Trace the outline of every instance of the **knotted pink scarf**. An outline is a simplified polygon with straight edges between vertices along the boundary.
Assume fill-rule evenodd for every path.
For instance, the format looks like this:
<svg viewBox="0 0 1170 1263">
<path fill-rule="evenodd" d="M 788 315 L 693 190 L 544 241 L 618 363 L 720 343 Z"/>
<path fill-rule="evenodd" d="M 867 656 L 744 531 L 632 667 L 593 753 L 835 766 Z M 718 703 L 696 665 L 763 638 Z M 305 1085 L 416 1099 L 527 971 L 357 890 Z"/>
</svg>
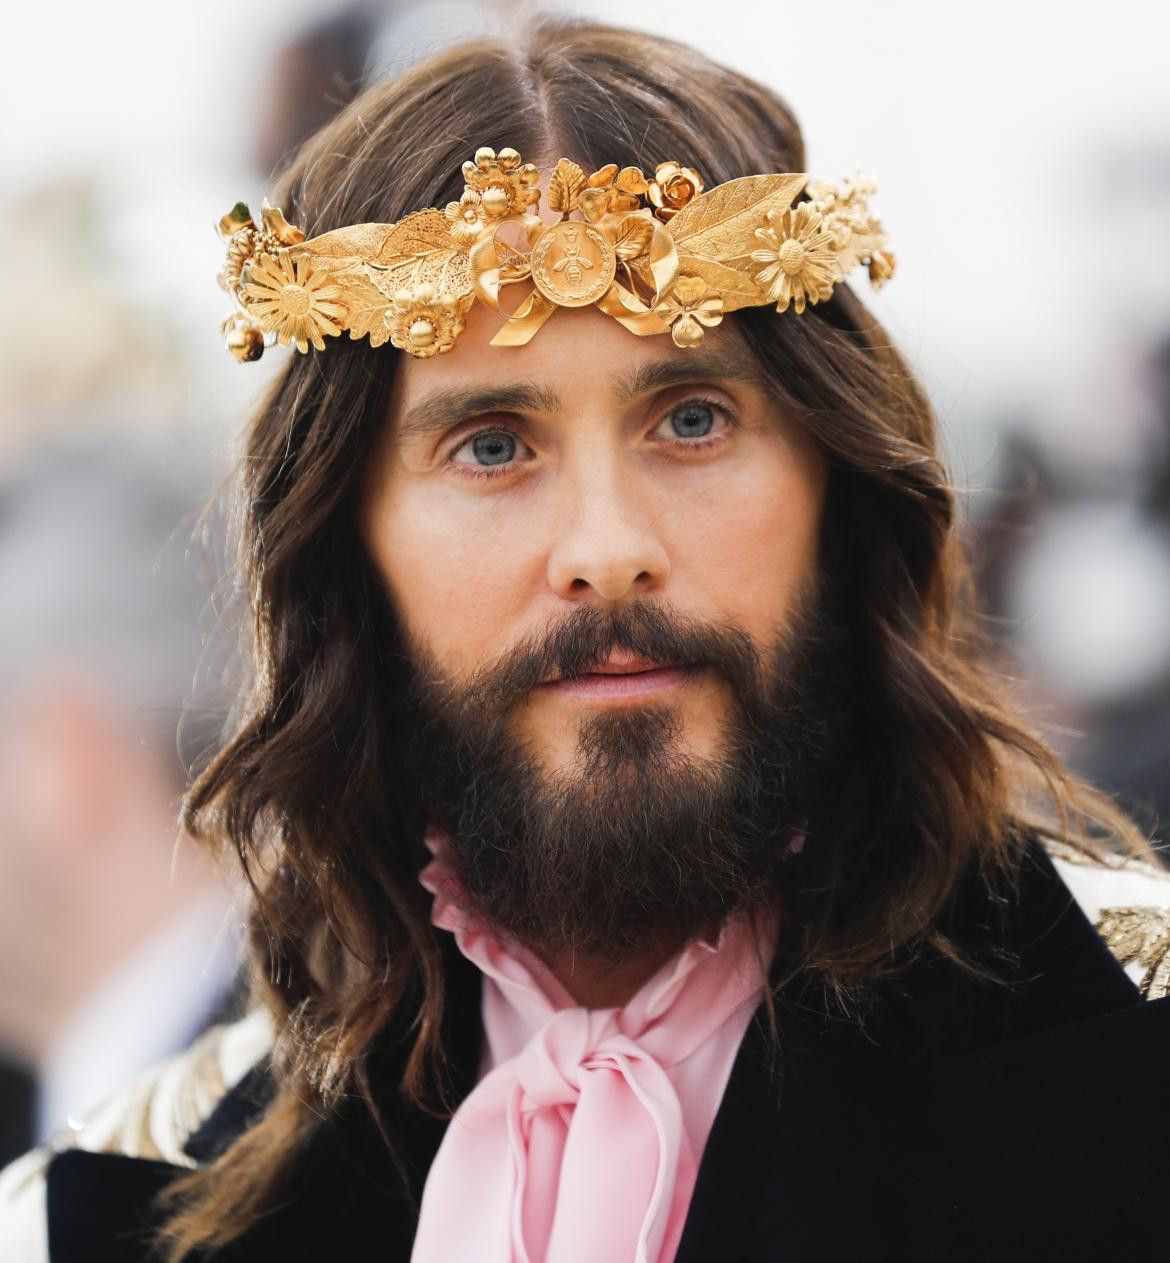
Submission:
<svg viewBox="0 0 1170 1263">
<path fill-rule="evenodd" d="M 730 918 L 714 943 L 694 942 L 656 973 L 623 1008 L 590 1010 L 580 1007 L 536 955 L 497 938 L 467 907 L 445 853 L 445 837 L 432 829 L 426 842 L 435 857 L 419 878 L 434 895 L 432 922 L 454 933 L 460 950 L 483 970 L 483 1020 L 488 1048 L 481 1079 L 453 1116 L 427 1178 L 411 1263 L 670 1263 L 677 1250 L 703 1147 L 744 1032 L 761 995 L 762 975 L 756 938 L 746 917 Z M 774 942 L 774 916 L 767 931 Z"/>
</svg>

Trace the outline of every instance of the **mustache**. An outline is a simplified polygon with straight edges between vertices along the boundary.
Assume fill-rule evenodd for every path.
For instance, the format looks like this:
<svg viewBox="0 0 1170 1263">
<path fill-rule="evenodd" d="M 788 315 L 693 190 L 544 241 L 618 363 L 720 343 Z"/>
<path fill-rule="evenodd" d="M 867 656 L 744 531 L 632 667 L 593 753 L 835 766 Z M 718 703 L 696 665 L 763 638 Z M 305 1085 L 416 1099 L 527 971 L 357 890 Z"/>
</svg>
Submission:
<svg viewBox="0 0 1170 1263">
<path fill-rule="evenodd" d="M 643 600 L 609 610 L 582 605 L 544 631 L 528 638 L 476 673 L 464 693 L 470 703 L 492 709 L 507 706 L 550 678 L 576 677 L 609 658 L 615 649 L 665 665 L 713 668 L 725 675 L 736 689 L 748 695 L 760 688 L 760 654 L 748 633 L 729 624 L 712 624 L 681 614 L 665 603 Z"/>
</svg>

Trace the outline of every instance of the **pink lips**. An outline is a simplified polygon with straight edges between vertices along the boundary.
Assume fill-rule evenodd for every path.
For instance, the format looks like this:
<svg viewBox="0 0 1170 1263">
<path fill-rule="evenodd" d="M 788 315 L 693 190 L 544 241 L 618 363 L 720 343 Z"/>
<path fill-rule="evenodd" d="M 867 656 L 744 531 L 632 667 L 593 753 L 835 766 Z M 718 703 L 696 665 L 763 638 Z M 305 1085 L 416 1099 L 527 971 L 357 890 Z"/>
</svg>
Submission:
<svg viewBox="0 0 1170 1263">
<path fill-rule="evenodd" d="M 683 666 L 655 666 L 644 659 L 611 660 L 590 673 L 582 673 L 576 680 L 561 678 L 551 681 L 543 686 L 562 696 L 597 702 L 642 699 L 667 693 L 680 687 L 694 674 L 693 669 Z"/>
</svg>

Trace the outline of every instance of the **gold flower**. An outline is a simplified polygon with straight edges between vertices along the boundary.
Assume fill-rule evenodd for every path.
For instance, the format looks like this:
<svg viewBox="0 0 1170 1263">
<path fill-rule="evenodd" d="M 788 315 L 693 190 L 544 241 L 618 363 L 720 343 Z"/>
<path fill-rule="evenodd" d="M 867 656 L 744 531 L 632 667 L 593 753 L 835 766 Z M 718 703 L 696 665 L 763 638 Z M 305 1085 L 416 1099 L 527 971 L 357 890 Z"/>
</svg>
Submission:
<svg viewBox="0 0 1170 1263">
<path fill-rule="evenodd" d="M 703 192 L 703 180 L 696 170 L 673 161 L 657 164 L 654 180 L 648 183 L 647 194 L 656 216 L 664 222 L 670 219 L 688 203 Z"/>
<path fill-rule="evenodd" d="M 454 296 L 440 295 L 433 284 L 424 281 L 413 289 L 401 289 L 395 294 L 391 308 L 387 310 L 386 319 L 392 344 L 397 348 L 422 358 L 449 351 L 465 326 L 459 302 Z"/>
<path fill-rule="evenodd" d="M 619 170 L 616 163 L 610 163 L 589 176 L 579 198 L 578 204 L 585 218 L 593 223 L 609 212 L 635 211 L 642 207 L 641 196 L 646 193 L 648 186 L 642 171 L 636 167 L 626 167 Z"/>
<path fill-rule="evenodd" d="M 806 302 L 814 303 L 828 299 L 840 275 L 831 232 L 826 229 L 822 215 L 808 203 L 801 203 L 794 209 L 767 212 L 769 227 L 756 228 L 755 235 L 765 246 L 751 251 L 751 260 L 767 264 L 754 278 L 757 284 L 767 288 L 768 301 L 776 302 L 776 312 L 783 312 L 792 301 L 798 314 L 804 312 Z"/>
<path fill-rule="evenodd" d="M 220 287 L 242 303 L 243 296 L 240 288 L 245 267 L 255 257 L 262 254 L 275 254 L 283 247 L 299 244 L 306 239 L 303 231 L 287 223 L 280 209 L 270 206 L 265 198 L 262 208 L 262 227 L 257 227 L 246 204 L 238 201 L 229 212 L 218 221 L 217 228 L 221 237 L 228 242 L 228 252 L 225 267 L 216 277 Z"/>
<path fill-rule="evenodd" d="M 445 208 L 445 215 L 451 222 L 451 239 L 454 247 L 468 252 L 478 239 L 486 225 L 482 204 L 482 195 L 476 190 L 470 187 L 466 187 L 459 202 L 448 202 Z"/>
<path fill-rule="evenodd" d="M 338 335 L 342 329 L 335 321 L 345 316 L 346 308 L 333 300 L 342 294 L 341 287 L 332 281 L 327 271 L 313 268 L 310 258 L 302 254 L 293 260 L 285 249 L 275 254 L 261 254 L 249 263 L 243 288 L 248 310 L 264 332 L 276 332 L 278 341 L 284 345 L 294 340 L 299 351 L 307 352 L 310 340 L 319 351 L 325 349 L 323 334 Z"/>
<path fill-rule="evenodd" d="M 670 327 L 673 340 L 679 347 L 694 347 L 702 342 L 704 335 L 703 326 L 714 327 L 723 319 L 723 296 L 709 290 L 705 281 L 701 277 L 685 275 L 680 277 L 653 310 Z"/>
<path fill-rule="evenodd" d="M 868 275 L 875 291 L 880 289 L 883 284 L 894 275 L 896 263 L 895 255 L 889 251 L 875 250 L 871 256 L 868 268 Z"/>
<path fill-rule="evenodd" d="M 497 153 L 490 147 L 484 146 L 477 149 L 473 160 L 465 161 L 462 168 L 467 188 L 481 194 L 481 205 L 484 216 L 489 220 L 498 219 L 510 214 L 523 213 L 540 199 L 540 190 L 532 187 L 540 180 L 537 167 L 531 163 L 521 164 L 520 153 L 507 146 Z"/>
</svg>

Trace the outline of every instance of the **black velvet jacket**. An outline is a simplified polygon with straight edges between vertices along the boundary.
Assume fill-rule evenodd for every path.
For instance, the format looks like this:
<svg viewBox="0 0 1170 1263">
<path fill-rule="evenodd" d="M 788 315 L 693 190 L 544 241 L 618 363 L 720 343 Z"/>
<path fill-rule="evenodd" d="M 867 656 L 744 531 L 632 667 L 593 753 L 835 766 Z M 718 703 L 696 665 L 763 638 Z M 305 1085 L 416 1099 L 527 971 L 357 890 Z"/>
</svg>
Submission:
<svg viewBox="0 0 1170 1263">
<path fill-rule="evenodd" d="M 767 1027 L 758 1013 L 743 1041 L 704 1154 L 677 1261 L 774 1260 L 780 1263 L 1026 1263 L 1170 1258 L 1170 997 L 1146 1001 L 1066 888 L 1045 850 L 1035 842 L 1020 893 L 995 936 L 1018 957 L 1013 991 L 974 986 L 952 970 L 924 960 L 880 988 L 863 1024 L 829 1014 L 813 989 L 798 989 L 781 1000 L 779 1052 L 770 1059 Z M 360 1110 L 343 1111 L 303 1156 L 295 1183 L 276 1209 L 216 1259 L 308 1263 L 409 1260 L 418 1197 L 446 1124 L 398 1101 L 392 1089 L 405 1047 L 388 1036 L 376 1067 L 390 1130 L 406 1162 L 409 1195 Z M 74 1150 L 55 1156 L 46 1177 L 52 1263 L 148 1259 L 141 1235 L 154 1193 L 180 1171 L 163 1163 Z M 452 948 L 449 959 L 450 1009 L 445 1036 L 459 1092 L 470 1091 L 480 1049 L 479 972 Z M 206 1161 L 246 1125 L 271 1089 L 262 1063 L 228 1094 L 186 1145 L 191 1156 Z M 968 927 L 997 925 L 990 906 L 968 897 L 955 908 Z"/>
</svg>

